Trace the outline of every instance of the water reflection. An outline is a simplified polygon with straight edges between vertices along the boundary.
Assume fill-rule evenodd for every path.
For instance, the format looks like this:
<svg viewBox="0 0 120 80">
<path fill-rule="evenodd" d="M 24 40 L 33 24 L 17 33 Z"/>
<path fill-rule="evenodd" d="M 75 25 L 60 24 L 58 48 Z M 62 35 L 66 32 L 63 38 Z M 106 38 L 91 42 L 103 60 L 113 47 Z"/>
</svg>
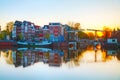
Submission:
<svg viewBox="0 0 120 80">
<path fill-rule="evenodd" d="M 62 66 L 62 64 L 67 64 L 65 65 L 69 64 L 69 66 L 80 66 L 81 63 L 91 63 L 102 62 L 106 63 L 104 62 L 114 61 L 116 62 L 120 60 L 120 50 L 108 50 L 94 49 L 94 47 L 89 47 L 86 49 L 71 50 L 67 49 L 63 50 L 59 49 L 55 49 L 41 48 L 29 48 L 31 49 L 25 48 L 19 48 L 16 50 L 1 50 L 0 53 L 0 60 L 3 59 L 5 60 L 7 64 L 14 65 L 16 67 L 22 66 L 25 67 L 30 66 L 36 63 L 41 62 L 45 64 L 48 64 L 51 68 L 51 66 L 58 67 Z"/>
</svg>

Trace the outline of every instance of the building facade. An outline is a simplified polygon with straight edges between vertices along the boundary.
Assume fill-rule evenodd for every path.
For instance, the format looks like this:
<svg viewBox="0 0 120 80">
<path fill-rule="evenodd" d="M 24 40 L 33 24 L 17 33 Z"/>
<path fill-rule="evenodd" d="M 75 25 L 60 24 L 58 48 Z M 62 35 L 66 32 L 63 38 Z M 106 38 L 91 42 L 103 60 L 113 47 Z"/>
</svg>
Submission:
<svg viewBox="0 0 120 80">
<path fill-rule="evenodd" d="M 63 37 L 63 33 L 62 28 L 63 27 L 61 23 L 49 23 L 50 35 L 50 39 L 52 42 L 56 42 L 61 41 Z"/>
</svg>

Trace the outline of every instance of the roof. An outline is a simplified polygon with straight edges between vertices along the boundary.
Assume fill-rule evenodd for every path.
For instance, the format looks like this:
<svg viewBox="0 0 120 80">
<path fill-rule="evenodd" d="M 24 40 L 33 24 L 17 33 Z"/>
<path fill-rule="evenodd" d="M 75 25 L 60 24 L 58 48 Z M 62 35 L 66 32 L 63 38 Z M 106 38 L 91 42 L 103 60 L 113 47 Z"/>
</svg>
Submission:
<svg viewBox="0 0 120 80">
<path fill-rule="evenodd" d="M 116 31 L 112 33 L 112 37 L 110 38 L 117 38 L 119 43 L 120 41 L 120 31 Z"/>
<path fill-rule="evenodd" d="M 52 22 L 54 23 L 49 23 L 49 25 L 61 25 L 61 23 L 57 22 Z"/>
<path fill-rule="evenodd" d="M 21 27 L 22 23 L 22 21 L 15 21 L 14 26 Z"/>
<path fill-rule="evenodd" d="M 41 28 L 41 26 L 35 25 L 35 28 Z"/>
<path fill-rule="evenodd" d="M 49 25 L 44 25 L 43 29 L 49 29 Z"/>
</svg>

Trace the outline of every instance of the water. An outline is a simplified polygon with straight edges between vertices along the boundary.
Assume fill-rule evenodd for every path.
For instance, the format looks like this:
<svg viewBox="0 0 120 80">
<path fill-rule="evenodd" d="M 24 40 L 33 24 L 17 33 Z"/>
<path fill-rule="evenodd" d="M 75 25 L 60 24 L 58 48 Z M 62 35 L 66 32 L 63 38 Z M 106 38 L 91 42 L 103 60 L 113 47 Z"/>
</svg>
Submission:
<svg viewBox="0 0 120 80">
<path fill-rule="evenodd" d="M 0 80 L 120 80 L 120 57 L 120 50 L 95 50 L 92 48 L 83 49 L 73 50 L 69 50 L 67 49 L 63 50 L 43 48 L 29 48 L 31 49 L 25 48 L 17 48 L 19 49 L 12 50 L 8 49 L 0 50 Z"/>
</svg>

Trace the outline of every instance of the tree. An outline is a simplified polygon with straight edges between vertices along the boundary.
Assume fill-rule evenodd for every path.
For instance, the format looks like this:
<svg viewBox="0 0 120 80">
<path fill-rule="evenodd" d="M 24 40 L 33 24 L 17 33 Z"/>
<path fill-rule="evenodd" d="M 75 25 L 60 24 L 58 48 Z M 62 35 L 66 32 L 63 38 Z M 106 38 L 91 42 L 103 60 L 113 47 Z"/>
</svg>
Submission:
<svg viewBox="0 0 120 80">
<path fill-rule="evenodd" d="M 112 29 L 108 27 L 104 26 L 103 29 L 104 30 L 103 34 L 103 38 L 108 39 L 106 38 L 110 38 L 112 33 Z"/>
<path fill-rule="evenodd" d="M 45 37 L 48 41 L 50 38 L 50 34 L 48 32 L 45 36 Z"/>
<path fill-rule="evenodd" d="M 78 34 L 78 38 L 85 39 L 89 38 L 87 37 L 89 36 L 85 33 L 81 31 L 79 31 Z"/>
<path fill-rule="evenodd" d="M 91 32 L 86 33 L 88 34 L 89 39 L 95 39 L 95 35 Z"/>
<path fill-rule="evenodd" d="M 1 31 L 0 38 L 0 39 L 5 40 L 6 38 L 7 32 L 8 31 L 5 30 Z"/>
<path fill-rule="evenodd" d="M 80 28 L 80 23 L 75 23 L 74 26 L 75 30 L 81 29 Z"/>
<path fill-rule="evenodd" d="M 1 25 L 0 27 L 0 34 L 1 32 Z"/>
<path fill-rule="evenodd" d="M 11 35 L 12 29 L 13 31 L 14 22 L 8 22 L 6 25 L 7 35 Z"/>
<path fill-rule="evenodd" d="M 80 27 L 80 23 L 76 22 L 77 23 L 72 22 L 68 22 L 68 25 L 71 26 L 72 29 L 76 30 L 80 29 L 81 25 Z"/>
<path fill-rule="evenodd" d="M 23 40 L 23 36 L 21 32 L 17 37 L 17 41 L 22 40 Z"/>
</svg>

